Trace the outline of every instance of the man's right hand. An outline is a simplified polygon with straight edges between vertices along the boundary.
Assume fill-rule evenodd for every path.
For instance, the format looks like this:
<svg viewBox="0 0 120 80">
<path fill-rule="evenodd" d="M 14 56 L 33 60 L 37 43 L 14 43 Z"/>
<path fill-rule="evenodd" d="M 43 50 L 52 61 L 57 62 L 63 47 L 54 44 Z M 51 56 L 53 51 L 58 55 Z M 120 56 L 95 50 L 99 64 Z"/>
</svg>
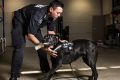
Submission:
<svg viewBox="0 0 120 80">
<path fill-rule="evenodd" d="M 47 52 L 50 56 L 55 57 L 57 57 L 57 52 L 51 49 L 52 48 L 54 47 L 52 46 L 48 46 L 50 47 L 44 48 L 46 47 L 40 48 Z"/>
<path fill-rule="evenodd" d="M 41 44 L 35 46 L 35 50 L 43 49 L 45 51 L 51 56 L 56 57 L 57 56 L 57 52 L 53 50 L 52 51 L 53 46 L 50 46 L 46 48 L 44 45 L 44 44 L 41 43 Z"/>
<path fill-rule="evenodd" d="M 54 47 L 51 46 L 46 49 L 48 49 L 48 53 L 50 56 L 57 57 L 57 52 L 51 49 L 52 48 Z"/>
</svg>

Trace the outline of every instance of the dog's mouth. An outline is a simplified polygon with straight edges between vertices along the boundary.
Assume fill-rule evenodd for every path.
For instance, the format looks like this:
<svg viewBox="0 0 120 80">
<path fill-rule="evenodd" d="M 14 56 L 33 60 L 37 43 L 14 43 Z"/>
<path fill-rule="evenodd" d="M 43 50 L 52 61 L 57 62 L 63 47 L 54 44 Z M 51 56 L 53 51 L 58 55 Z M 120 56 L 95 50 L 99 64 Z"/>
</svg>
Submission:
<svg viewBox="0 0 120 80">
<path fill-rule="evenodd" d="M 66 53 L 69 52 L 73 50 L 73 43 L 71 42 L 65 41 L 67 42 L 61 42 L 63 43 L 59 42 L 59 37 L 54 35 L 49 35 L 51 34 L 47 35 L 44 37 L 44 45 L 48 46 L 52 45 L 53 46 L 58 46 L 56 47 L 55 47 L 54 51 L 58 51 L 61 50 Z"/>
<path fill-rule="evenodd" d="M 57 35 L 56 35 L 48 34 L 50 35 L 45 35 L 44 38 L 44 44 L 47 46 L 53 45 L 57 45 L 57 44 L 59 41 L 59 39 Z"/>
</svg>

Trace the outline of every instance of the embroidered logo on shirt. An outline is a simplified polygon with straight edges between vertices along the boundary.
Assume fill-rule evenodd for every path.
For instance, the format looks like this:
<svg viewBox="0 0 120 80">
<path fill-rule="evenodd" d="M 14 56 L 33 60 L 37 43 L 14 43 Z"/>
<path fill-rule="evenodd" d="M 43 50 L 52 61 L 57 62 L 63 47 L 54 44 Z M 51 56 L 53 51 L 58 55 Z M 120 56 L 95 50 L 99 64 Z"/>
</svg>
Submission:
<svg viewBox="0 0 120 80">
<path fill-rule="evenodd" d="M 35 7 L 41 8 L 46 6 L 48 5 L 43 5 L 37 4 L 39 5 L 35 5 Z"/>
<path fill-rule="evenodd" d="M 41 24 L 43 20 L 41 19 L 37 22 L 40 24 Z"/>
</svg>

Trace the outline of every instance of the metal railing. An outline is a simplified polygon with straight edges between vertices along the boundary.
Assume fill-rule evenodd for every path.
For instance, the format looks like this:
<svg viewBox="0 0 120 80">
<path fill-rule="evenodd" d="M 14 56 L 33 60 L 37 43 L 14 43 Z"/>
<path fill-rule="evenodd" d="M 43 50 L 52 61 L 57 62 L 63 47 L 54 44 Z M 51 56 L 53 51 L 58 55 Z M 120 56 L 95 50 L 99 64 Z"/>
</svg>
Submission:
<svg viewBox="0 0 120 80">
<path fill-rule="evenodd" d="M 4 53 L 5 53 L 6 47 L 6 38 L 4 38 L 0 37 L 0 55 Z"/>
</svg>

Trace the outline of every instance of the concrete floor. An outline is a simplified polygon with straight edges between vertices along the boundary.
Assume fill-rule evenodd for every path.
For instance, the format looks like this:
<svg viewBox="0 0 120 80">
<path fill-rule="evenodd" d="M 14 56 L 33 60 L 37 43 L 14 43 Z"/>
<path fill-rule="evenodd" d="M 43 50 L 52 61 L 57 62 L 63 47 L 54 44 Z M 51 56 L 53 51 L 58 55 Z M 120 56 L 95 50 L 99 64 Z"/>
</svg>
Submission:
<svg viewBox="0 0 120 80">
<path fill-rule="evenodd" d="M 97 64 L 98 76 L 99 74 L 98 80 L 120 80 L 120 61 L 119 63 L 120 59 L 120 48 L 99 48 L 99 54 Z M 41 74 L 39 72 L 40 68 L 39 67 L 39 61 L 36 53 L 34 49 L 35 48 L 26 48 L 24 58 L 24 60 L 21 72 L 22 72 L 20 79 L 21 80 L 38 80 L 36 79 L 40 78 Z M 0 80 L 8 80 L 8 79 L 10 75 L 9 72 L 10 74 L 10 66 L 12 53 L 12 49 L 11 47 L 7 47 L 5 54 L 1 55 L 0 56 Z M 91 74 L 91 70 L 82 62 L 81 57 L 80 59 L 72 63 L 73 68 L 75 69 L 79 69 L 79 75 L 89 75 Z M 71 71 L 67 72 L 65 72 L 65 73 L 61 71 L 60 73 L 60 70 L 66 70 L 64 69 L 70 70 L 70 66 L 68 65 L 63 65 L 55 77 L 66 76 L 64 77 L 68 76 L 72 76 L 72 72 Z M 59 80 L 78 80 L 76 79 L 70 78 L 68 79 L 62 78 L 60 79 L 56 79 Z M 23 73 L 27 71 L 35 71 L 37 72 L 27 74 Z M 83 77 L 79 80 L 87 80 L 87 77 Z"/>
</svg>

